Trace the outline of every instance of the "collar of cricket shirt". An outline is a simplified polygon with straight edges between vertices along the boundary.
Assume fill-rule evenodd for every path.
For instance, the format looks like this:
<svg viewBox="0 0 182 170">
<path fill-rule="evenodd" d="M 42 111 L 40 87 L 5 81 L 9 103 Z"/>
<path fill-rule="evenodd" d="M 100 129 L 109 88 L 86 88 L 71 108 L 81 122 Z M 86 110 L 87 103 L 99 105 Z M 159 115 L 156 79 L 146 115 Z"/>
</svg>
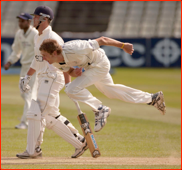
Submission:
<svg viewBox="0 0 182 170">
<path fill-rule="evenodd" d="M 62 53 L 64 60 L 64 61 L 66 64 L 70 61 L 66 58 L 68 57 L 66 56 L 64 51 L 62 49 Z"/>
<path fill-rule="evenodd" d="M 45 28 L 42 32 L 42 35 L 47 33 L 48 32 L 52 31 L 52 29 L 50 25 L 49 26 Z"/>
</svg>

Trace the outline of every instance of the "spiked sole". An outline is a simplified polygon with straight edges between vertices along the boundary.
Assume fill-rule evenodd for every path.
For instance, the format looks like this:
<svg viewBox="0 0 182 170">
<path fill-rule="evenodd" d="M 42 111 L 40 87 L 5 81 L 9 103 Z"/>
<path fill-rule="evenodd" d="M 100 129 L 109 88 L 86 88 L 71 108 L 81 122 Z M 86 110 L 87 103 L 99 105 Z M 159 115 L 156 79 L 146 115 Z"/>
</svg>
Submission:
<svg viewBox="0 0 182 170">
<path fill-rule="evenodd" d="M 42 153 L 38 154 L 40 155 L 34 156 L 21 156 L 17 154 L 16 157 L 17 157 L 21 159 L 35 159 L 42 158 Z"/>
<path fill-rule="evenodd" d="M 164 111 L 162 111 L 160 110 L 162 115 L 165 115 L 166 109 L 165 103 L 164 100 L 164 96 L 162 91 L 158 92 L 161 94 L 159 96 L 161 101 L 164 108 Z"/>
</svg>

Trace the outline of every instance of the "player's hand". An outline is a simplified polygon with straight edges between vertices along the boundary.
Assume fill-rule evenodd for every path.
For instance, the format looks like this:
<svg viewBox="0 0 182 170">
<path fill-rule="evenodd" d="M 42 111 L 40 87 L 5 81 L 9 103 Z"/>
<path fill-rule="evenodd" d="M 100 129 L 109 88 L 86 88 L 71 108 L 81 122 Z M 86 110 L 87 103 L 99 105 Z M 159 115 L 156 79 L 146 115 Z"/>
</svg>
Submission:
<svg viewBox="0 0 182 170">
<path fill-rule="evenodd" d="M 82 68 L 77 68 L 73 71 L 75 71 L 76 78 L 77 77 L 82 75 Z"/>
<path fill-rule="evenodd" d="M 4 69 L 7 70 L 8 70 L 11 65 L 11 64 L 12 63 L 8 62 L 4 65 Z"/>
<path fill-rule="evenodd" d="M 31 78 L 31 76 L 26 75 L 25 77 L 21 77 L 20 79 L 19 86 L 21 93 L 26 93 L 31 89 L 29 85 L 29 82 Z"/>
<path fill-rule="evenodd" d="M 128 43 L 124 43 L 124 45 L 123 50 L 127 53 L 131 55 L 132 55 L 133 51 L 134 53 L 133 44 Z"/>
</svg>

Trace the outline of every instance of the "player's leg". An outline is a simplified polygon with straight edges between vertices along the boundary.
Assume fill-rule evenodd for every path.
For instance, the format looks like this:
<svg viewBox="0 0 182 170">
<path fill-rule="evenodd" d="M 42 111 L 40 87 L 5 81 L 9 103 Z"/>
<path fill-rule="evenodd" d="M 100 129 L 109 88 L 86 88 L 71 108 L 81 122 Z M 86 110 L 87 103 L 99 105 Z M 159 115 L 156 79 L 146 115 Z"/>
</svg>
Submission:
<svg viewBox="0 0 182 170">
<path fill-rule="evenodd" d="M 82 155 L 87 148 L 88 148 L 86 142 L 83 137 L 79 134 L 77 129 L 71 124 L 69 120 L 60 114 L 59 109 L 59 92 L 64 86 L 64 78 L 62 72 L 61 74 L 57 74 L 57 76 L 49 92 L 49 97 L 46 104 L 45 108 L 43 112 L 43 115 L 49 115 L 47 116 L 46 116 L 47 127 L 50 128 L 66 141 L 74 146 L 76 151 L 75 152 L 72 156 L 74 158 L 76 158 Z M 51 121 L 47 120 L 47 118 L 53 119 Z M 51 122 L 55 123 L 53 127 Z"/>
<path fill-rule="evenodd" d="M 114 83 L 110 74 L 109 73 L 99 81 L 95 83 L 96 88 L 104 94 L 109 98 L 115 99 L 119 99 L 126 102 L 135 103 L 147 103 L 151 102 L 152 98 L 151 99 L 151 94 L 147 92 L 143 92 L 143 91 L 132 88 L 121 84 L 114 84 Z"/>
<path fill-rule="evenodd" d="M 107 66 L 106 68 L 100 67 L 95 67 L 97 68 L 92 68 L 85 71 L 82 75 L 82 76 L 77 77 L 65 90 L 67 94 L 72 100 L 76 100 L 77 101 L 82 102 L 90 106 L 94 112 L 95 116 L 95 124 L 97 128 L 94 128 L 95 131 L 98 131 L 102 129 L 106 123 L 107 120 L 106 120 L 109 115 L 111 111 L 111 109 L 110 108 L 106 106 L 102 106 L 102 102 L 95 97 L 86 89 L 85 88 L 99 81 L 100 81 L 100 79 L 106 75 L 109 70 Z"/>
<path fill-rule="evenodd" d="M 120 84 L 114 84 L 112 78 L 110 74 L 109 73 L 99 81 L 95 83 L 95 85 L 97 88 L 99 90 L 109 98 L 115 99 L 119 99 L 126 102 L 135 103 L 146 103 L 152 105 L 153 105 L 164 114 L 165 112 L 165 104 L 163 94 L 162 92 L 159 92 L 153 95 L 147 92 L 146 92 L 136 89 Z"/>
<path fill-rule="evenodd" d="M 27 142 L 27 147 L 25 152 L 20 154 L 17 154 L 16 156 L 23 159 L 28 158 L 38 157 L 42 152 L 40 148 L 41 143 L 42 145 L 43 139 L 43 134 L 45 129 L 46 123 L 45 116 L 44 118 L 43 112 L 46 107 L 48 99 L 49 99 L 50 95 L 50 93 L 49 95 L 52 86 L 56 78 L 54 75 L 54 78 L 48 77 L 45 73 L 45 75 L 39 77 L 38 89 L 37 94 L 37 101 L 32 100 L 30 109 L 29 110 L 27 116 L 29 127 L 28 125 Z M 59 111 L 57 107 L 57 113 L 59 116 Z M 37 149 L 38 147 L 38 151 L 37 153 Z"/>
<path fill-rule="evenodd" d="M 46 123 L 47 123 L 47 127 L 51 129 L 64 139 L 71 144 L 76 148 L 76 153 L 75 151 L 74 157 L 78 157 L 83 154 L 86 149 L 87 145 L 85 140 L 82 144 L 82 142 L 75 136 L 67 125 L 68 125 L 68 120 L 66 123 L 64 117 L 60 116 L 59 109 L 58 110 L 59 102 L 59 93 L 60 89 L 64 86 L 64 78 L 57 76 L 53 78 L 47 76 L 39 78 L 39 82 L 37 102 L 33 102 L 34 104 L 30 109 L 27 116 L 29 125 L 28 127 L 27 144 L 27 148 L 25 152 L 21 154 L 17 154 L 16 156 L 23 159 L 28 158 L 32 158 L 39 157 L 42 153 L 40 146 L 42 144 L 43 140 L 43 135 L 45 128 Z M 74 129 L 73 125 L 72 127 L 72 131 Z M 52 106 L 55 105 L 55 107 Z"/>
<path fill-rule="evenodd" d="M 64 78 L 62 73 L 57 73 L 59 74 L 56 74 L 52 82 L 50 74 L 48 76 L 42 78 L 41 82 L 43 85 L 43 87 L 38 89 L 38 94 L 42 94 L 43 95 L 38 95 L 38 99 L 42 113 L 43 118 L 45 116 L 47 127 L 55 132 L 61 137 L 76 148 L 77 153 L 73 156 L 77 157 L 84 153 L 86 149 L 86 142 L 83 143 L 79 141 L 82 140 L 81 136 L 71 123 L 64 117 L 60 115 L 59 108 L 59 92 L 64 86 Z M 43 140 L 43 135 L 42 137 L 42 142 Z M 77 137 L 79 136 L 80 138 Z"/>
<path fill-rule="evenodd" d="M 95 97 L 86 89 L 85 88 L 98 82 L 103 78 L 101 77 L 105 77 L 109 71 L 110 65 L 111 64 L 107 61 L 104 61 L 99 67 L 99 65 L 95 67 L 89 69 L 85 71 L 82 75 L 78 77 L 67 87 L 65 91 L 70 98 L 77 101 L 82 102 L 90 106 L 94 112 L 95 114 L 95 124 L 100 124 L 98 130 L 98 128 L 94 130 L 97 131 L 101 130 L 101 126 L 103 128 L 106 123 L 106 120 L 109 115 L 111 111 L 111 109 L 110 108 L 106 106 L 102 106 L 102 102 Z"/>
<path fill-rule="evenodd" d="M 45 129 L 45 119 L 41 117 L 41 112 L 38 102 L 34 100 L 32 100 L 30 108 L 28 112 L 27 113 L 28 125 L 29 123 L 27 134 L 27 147 L 25 152 L 15 155 L 19 158 L 24 159 L 33 158 L 37 157 L 42 156 L 42 152 L 39 146 L 41 146 L 40 145 L 42 141 L 41 139 L 43 135 L 43 133 Z"/>
<path fill-rule="evenodd" d="M 69 128 L 72 133 L 78 140 L 83 142 L 84 141 L 84 137 L 81 135 L 80 135 L 78 131 L 69 120 L 65 117 L 61 115 L 60 114 L 59 120 L 60 120 Z"/>
<path fill-rule="evenodd" d="M 70 128 L 67 123 L 68 119 L 66 122 L 65 119 L 61 115 L 57 118 L 47 115 L 45 116 L 46 120 L 46 127 L 52 130 L 61 137 L 69 143 L 75 147 L 75 152 L 72 156 L 72 158 L 76 158 L 82 155 L 88 147 L 86 141 L 87 140 L 84 140 L 83 136 L 81 141 L 78 137 L 74 135 L 70 129 Z M 81 135 L 80 136 L 81 138 Z"/>
<path fill-rule="evenodd" d="M 65 90 L 65 91 L 69 97 L 73 100 L 84 103 L 90 106 L 94 111 L 98 111 L 98 107 L 102 104 L 102 102 L 92 95 L 86 88 L 92 85 L 96 82 L 100 80 L 100 77 L 102 77 L 102 74 L 100 74 L 97 72 L 97 68 L 91 68 L 93 69 L 86 70 L 86 71 L 82 73 L 82 75 L 78 77 L 70 83 L 70 84 Z"/>
</svg>

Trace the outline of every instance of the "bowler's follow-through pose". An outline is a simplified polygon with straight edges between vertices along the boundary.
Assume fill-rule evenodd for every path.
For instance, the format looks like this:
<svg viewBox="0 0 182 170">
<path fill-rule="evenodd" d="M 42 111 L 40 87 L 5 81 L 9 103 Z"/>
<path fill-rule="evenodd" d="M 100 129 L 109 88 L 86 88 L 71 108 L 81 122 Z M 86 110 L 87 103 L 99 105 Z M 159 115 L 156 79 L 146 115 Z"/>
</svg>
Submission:
<svg viewBox="0 0 182 170">
<path fill-rule="evenodd" d="M 72 156 L 72 158 L 76 158 L 82 155 L 88 147 L 85 139 L 79 134 L 77 129 L 63 116 L 59 113 L 59 91 L 63 88 L 65 84 L 65 80 L 62 71 L 61 71 L 46 61 L 43 61 L 40 53 L 39 48 L 43 40 L 50 38 L 53 39 L 61 45 L 65 44 L 64 43 L 61 37 L 52 30 L 50 24 L 54 17 L 52 9 L 46 6 L 40 6 L 35 9 L 34 14 L 34 26 L 38 29 L 39 34 L 34 37 L 35 47 L 34 49 L 35 53 L 35 57 L 25 77 L 21 79 L 20 86 L 22 91 L 26 92 L 30 90 L 29 83 L 32 76 L 35 72 L 38 78 L 38 83 L 37 100 L 32 100 L 30 108 L 27 115 L 28 123 L 27 146 L 26 151 L 22 153 L 15 155 L 19 158 L 34 158 L 42 156 L 42 151 L 40 147 L 43 141 L 43 134 L 46 127 L 52 130 L 69 143 L 75 147 L 75 152 Z M 65 74 L 67 80 L 66 74 Z"/>
<path fill-rule="evenodd" d="M 12 47 L 12 51 L 13 50 L 11 54 L 8 58 L 7 62 L 4 66 L 5 70 L 8 70 L 11 65 L 15 63 L 20 59 L 21 67 L 20 77 L 24 77 L 26 74 L 34 57 L 34 36 L 38 34 L 38 32 L 35 28 L 30 25 L 31 23 L 32 17 L 30 14 L 26 13 L 22 13 L 18 16 L 17 16 L 19 24 L 20 29 L 16 33 Z M 35 80 L 37 75 L 33 75 L 31 79 L 29 84 L 31 88 L 30 92 L 24 93 L 21 92 L 21 95 L 25 102 L 24 107 L 23 114 L 21 118 L 21 121 L 19 125 L 15 126 L 16 129 L 26 129 L 27 127 L 27 123 L 26 116 L 27 112 L 30 107 L 31 100 L 32 98 L 36 99 L 36 94 L 37 84 Z"/>
<path fill-rule="evenodd" d="M 94 40 L 78 40 L 67 42 L 62 48 L 55 40 L 49 39 L 44 41 L 40 47 L 40 50 L 44 60 L 48 61 L 49 63 L 66 72 L 72 76 L 77 78 L 69 84 L 65 91 L 69 97 L 75 101 L 82 102 L 90 106 L 93 110 L 95 114 L 95 125 L 94 130 L 97 132 L 101 130 L 104 126 L 111 111 L 110 107 L 103 106 L 101 101 L 94 97 L 93 95 L 85 88 L 94 84 L 98 90 L 99 90 L 108 97 L 122 100 L 127 102 L 134 103 L 146 103 L 154 106 L 164 114 L 165 114 L 165 104 L 163 94 L 161 91 L 157 93 L 153 94 L 139 90 L 128 87 L 120 84 L 114 84 L 111 76 L 109 73 L 110 67 L 110 63 L 104 51 L 99 47 L 102 45 L 114 46 L 122 49 L 126 52 L 132 55 L 134 50 L 132 44 L 128 43 L 123 43 L 113 39 L 105 37 L 101 37 Z M 74 69 L 73 66 L 77 66 L 81 68 Z M 86 71 L 82 73 L 82 68 Z"/>
</svg>

